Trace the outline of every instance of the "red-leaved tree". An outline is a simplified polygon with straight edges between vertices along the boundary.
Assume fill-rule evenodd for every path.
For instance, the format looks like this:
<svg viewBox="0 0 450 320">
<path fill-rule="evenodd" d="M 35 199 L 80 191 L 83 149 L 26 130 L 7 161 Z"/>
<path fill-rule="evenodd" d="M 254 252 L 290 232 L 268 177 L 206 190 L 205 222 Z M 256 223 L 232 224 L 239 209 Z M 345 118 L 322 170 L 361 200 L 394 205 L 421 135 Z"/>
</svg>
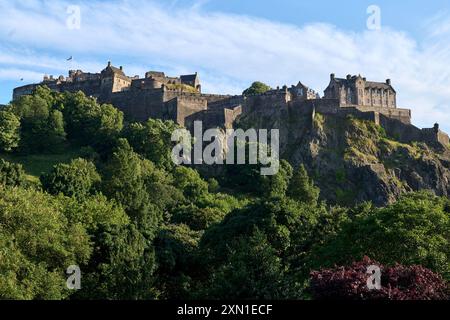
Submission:
<svg viewBox="0 0 450 320">
<path fill-rule="evenodd" d="M 310 290 L 314 299 L 369 300 L 446 300 L 450 297 L 448 283 L 439 275 L 424 267 L 417 265 L 410 266 L 396 265 L 392 267 L 385 267 L 375 261 L 370 260 L 368 257 L 364 257 L 362 261 L 356 262 L 349 266 L 336 267 L 332 269 L 325 269 L 311 272 Z M 368 287 L 367 281 L 371 274 L 366 272 L 371 265 L 379 266 L 381 273 L 381 288 L 377 289 Z"/>
</svg>

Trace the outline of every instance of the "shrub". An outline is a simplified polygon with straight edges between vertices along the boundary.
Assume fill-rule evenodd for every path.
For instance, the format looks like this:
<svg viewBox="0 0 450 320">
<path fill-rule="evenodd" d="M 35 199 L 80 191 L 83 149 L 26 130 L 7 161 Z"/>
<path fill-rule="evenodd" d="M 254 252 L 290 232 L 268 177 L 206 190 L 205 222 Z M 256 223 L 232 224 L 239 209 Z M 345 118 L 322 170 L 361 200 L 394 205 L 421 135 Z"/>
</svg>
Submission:
<svg viewBox="0 0 450 320">
<path fill-rule="evenodd" d="M 19 186 L 25 184 L 25 173 L 22 167 L 22 165 L 8 162 L 0 158 L 0 184 L 7 186 Z"/>
</svg>

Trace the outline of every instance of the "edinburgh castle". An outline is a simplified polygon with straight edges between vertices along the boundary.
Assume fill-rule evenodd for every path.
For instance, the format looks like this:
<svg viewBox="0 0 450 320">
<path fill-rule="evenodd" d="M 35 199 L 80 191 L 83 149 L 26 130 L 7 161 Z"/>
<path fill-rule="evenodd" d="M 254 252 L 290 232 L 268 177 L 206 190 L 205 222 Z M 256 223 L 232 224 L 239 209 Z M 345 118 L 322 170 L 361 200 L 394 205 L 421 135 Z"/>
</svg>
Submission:
<svg viewBox="0 0 450 320">
<path fill-rule="evenodd" d="M 383 127 L 387 133 L 405 142 L 421 141 L 445 146 L 449 146 L 449 136 L 439 129 L 439 125 L 426 129 L 419 129 L 411 124 L 411 113 L 409 109 L 398 108 L 396 93 L 389 79 L 384 82 L 371 82 L 360 76 L 349 75 L 345 78 L 337 78 L 332 73 L 330 77 L 330 82 L 322 97 L 317 93 L 300 82 L 296 85 L 279 87 L 257 95 L 233 95 L 205 94 L 201 92 L 201 84 L 197 73 L 178 77 L 168 77 L 162 72 L 150 71 L 146 73 L 144 78 L 127 76 L 122 67 L 116 68 L 109 62 L 106 68 L 99 73 L 86 73 L 80 70 L 70 70 L 68 77 L 61 76 L 57 78 L 45 76 L 41 83 L 27 85 L 14 89 L 13 99 L 32 93 L 37 87 L 44 85 L 57 92 L 74 92 L 81 91 L 103 103 L 109 103 L 122 110 L 128 120 L 143 121 L 152 118 L 173 120 L 180 125 L 191 128 L 194 121 L 203 121 L 204 127 L 214 127 L 231 128 L 240 115 L 253 112 L 266 116 L 275 111 L 306 115 L 314 118 L 316 113 L 331 114 L 339 117 L 351 115 L 360 118 L 373 121 Z"/>
</svg>

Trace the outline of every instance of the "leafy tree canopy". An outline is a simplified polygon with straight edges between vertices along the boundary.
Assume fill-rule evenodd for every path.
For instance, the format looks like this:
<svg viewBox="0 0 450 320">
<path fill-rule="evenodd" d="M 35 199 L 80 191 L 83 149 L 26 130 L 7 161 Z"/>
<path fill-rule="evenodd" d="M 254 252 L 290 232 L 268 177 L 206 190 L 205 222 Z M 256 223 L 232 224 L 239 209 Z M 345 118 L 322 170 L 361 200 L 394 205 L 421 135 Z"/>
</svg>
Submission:
<svg viewBox="0 0 450 320">
<path fill-rule="evenodd" d="M 335 264 L 344 264 L 349 263 L 354 259 L 360 259 L 366 255 L 386 265 L 391 265 L 398 263 L 406 265 L 419 264 L 443 275 L 448 279 L 450 272 L 448 260 L 449 249 L 450 219 L 449 200 L 426 192 L 419 192 L 406 195 L 396 202 L 384 208 L 368 210 L 358 215 L 344 226 L 341 231 L 326 244 L 313 252 L 311 257 L 315 266 L 331 266 Z"/>
<path fill-rule="evenodd" d="M 64 215 L 64 203 L 53 197 L 38 191 L 0 186 L 0 271 L 0 297 L 4 299 L 59 299 L 67 297 L 70 293 L 65 287 L 65 271 L 71 265 L 82 265 L 88 261 L 91 251 L 90 240 L 86 231 L 82 224 L 71 221 Z"/>
<path fill-rule="evenodd" d="M 17 100 L 12 103 L 11 111 L 20 118 L 21 126 L 21 141 L 20 148 L 22 152 L 29 153 L 38 153 L 59 150 L 66 139 L 66 134 L 64 128 L 64 120 L 58 104 L 56 104 L 57 98 L 57 94 L 53 92 L 47 87 L 38 87 L 35 92 L 31 95 L 22 96 Z"/>
<path fill-rule="evenodd" d="M 252 95 L 265 93 L 267 91 L 271 90 L 271 87 L 261 82 L 257 81 L 256 81 L 252 83 L 251 86 L 243 91 L 243 95 Z"/>
<path fill-rule="evenodd" d="M 61 193 L 70 197 L 74 196 L 79 198 L 83 198 L 93 191 L 95 186 L 99 183 L 101 179 L 93 163 L 81 158 L 72 160 L 71 164 L 58 164 L 54 166 L 53 170 L 49 173 L 41 176 L 40 180 L 44 189 L 50 193 L 55 195 Z"/>
<path fill-rule="evenodd" d="M 20 136 L 20 119 L 13 113 L 9 111 L 0 110 L 0 151 L 10 151 L 19 146 Z"/>
<path fill-rule="evenodd" d="M 132 123 L 125 128 L 123 135 L 129 142 L 135 151 L 146 158 L 151 161 L 160 168 L 164 168 L 169 170 L 174 167 L 171 157 L 172 147 L 171 137 L 172 133 L 178 126 L 172 121 L 166 121 L 150 119 L 144 123 Z"/>
</svg>

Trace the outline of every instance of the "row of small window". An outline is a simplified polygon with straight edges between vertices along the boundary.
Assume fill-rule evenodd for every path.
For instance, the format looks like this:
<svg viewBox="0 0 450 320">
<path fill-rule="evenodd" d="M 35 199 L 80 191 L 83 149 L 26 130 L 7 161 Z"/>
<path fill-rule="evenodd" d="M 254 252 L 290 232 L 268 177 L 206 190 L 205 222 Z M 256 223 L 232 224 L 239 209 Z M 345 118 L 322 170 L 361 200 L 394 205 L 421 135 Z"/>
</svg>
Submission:
<svg viewBox="0 0 450 320">
<path fill-rule="evenodd" d="M 365 90 L 365 95 L 371 95 L 369 94 L 376 95 L 382 95 L 380 94 L 384 93 L 384 95 L 389 95 L 390 91 L 388 90 L 377 89 L 374 89 L 370 90 Z M 359 95 L 362 95 L 363 93 L 363 89 L 359 89 Z"/>
<path fill-rule="evenodd" d="M 376 103 L 381 104 L 382 104 L 382 102 L 381 98 L 377 98 L 379 99 L 373 99 L 373 103 L 376 104 Z M 371 104 L 371 100 L 369 97 L 367 100 L 366 98 L 366 103 L 369 104 Z M 389 102 L 387 98 L 384 101 L 386 105 L 389 105 Z M 392 100 L 391 105 L 394 105 L 394 103 Z"/>
</svg>

